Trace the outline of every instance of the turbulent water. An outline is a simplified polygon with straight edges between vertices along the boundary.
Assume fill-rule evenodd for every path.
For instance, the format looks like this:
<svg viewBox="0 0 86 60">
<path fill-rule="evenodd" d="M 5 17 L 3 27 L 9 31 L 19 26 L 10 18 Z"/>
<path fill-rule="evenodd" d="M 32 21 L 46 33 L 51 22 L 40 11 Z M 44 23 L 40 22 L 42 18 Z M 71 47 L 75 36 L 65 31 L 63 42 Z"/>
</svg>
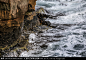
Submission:
<svg viewBox="0 0 86 60">
<path fill-rule="evenodd" d="M 19 57 L 86 57 L 86 0 L 37 0 L 36 5 L 37 3 L 36 7 L 42 7 L 48 11 L 48 13 L 46 12 L 47 14 L 54 15 L 54 16 L 58 14 L 58 13 L 62 13 L 66 15 L 64 16 L 59 16 L 55 19 L 47 18 L 46 20 L 51 22 L 51 25 L 53 25 L 56 27 L 43 31 L 43 33 L 32 33 L 28 36 L 29 42 L 30 43 L 32 43 L 33 47 L 32 46 L 33 50 L 25 51 L 20 54 Z"/>
</svg>

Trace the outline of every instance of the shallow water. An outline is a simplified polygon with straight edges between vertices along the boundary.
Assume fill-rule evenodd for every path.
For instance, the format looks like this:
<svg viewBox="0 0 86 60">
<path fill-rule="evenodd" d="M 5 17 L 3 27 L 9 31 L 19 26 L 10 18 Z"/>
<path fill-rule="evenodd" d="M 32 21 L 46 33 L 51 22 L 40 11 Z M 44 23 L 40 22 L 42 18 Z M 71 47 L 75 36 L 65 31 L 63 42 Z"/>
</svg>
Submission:
<svg viewBox="0 0 86 60">
<path fill-rule="evenodd" d="M 52 23 L 50 24 L 55 26 L 55 28 L 51 28 L 47 30 L 43 31 L 43 33 L 31 33 L 28 37 L 29 41 L 28 42 L 32 44 L 33 48 L 32 46 L 33 50 L 25 51 L 20 54 L 19 57 L 86 57 L 86 0 L 71 0 L 73 1 L 69 0 L 51 0 L 53 1 L 49 0 L 51 1 L 47 0 L 37 0 L 37 2 L 35 3 L 37 3 L 36 7 L 42 7 L 48 11 L 50 12 L 47 14 L 54 15 L 55 15 L 59 13 L 60 11 L 60 13 L 64 13 L 66 15 L 64 16 L 58 16 L 57 19 L 53 19 L 47 18 L 46 20 L 51 22 Z"/>
</svg>

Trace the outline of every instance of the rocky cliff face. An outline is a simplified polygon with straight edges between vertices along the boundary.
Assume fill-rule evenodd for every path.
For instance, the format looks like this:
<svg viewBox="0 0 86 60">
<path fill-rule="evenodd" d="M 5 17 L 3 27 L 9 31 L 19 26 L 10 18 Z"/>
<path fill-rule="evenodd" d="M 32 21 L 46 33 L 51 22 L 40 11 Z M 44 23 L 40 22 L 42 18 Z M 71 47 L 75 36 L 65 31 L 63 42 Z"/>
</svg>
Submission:
<svg viewBox="0 0 86 60">
<path fill-rule="evenodd" d="M 11 47 L 15 45 L 21 41 L 22 40 L 18 38 L 22 35 L 21 34 L 23 29 L 21 28 L 25 25 L 23 24 L 26 23 L 24 24 L 30 28 L 33 28 L 32 24 L 33 26 L 34 25 L 35 26 L 40 24 L 35 12 L 32 12 L 35 10 L 36 0 L 0 0 L 0 48 L 1 50 L 5 50 L 7 48 Z M 27 16 L 28 19 L 24 21 L 24 17 L 26 12 L 30 12 L 32 14 L 28 14 L 28 18 Z M 32 25 L 30 26 L 31 23 Z M 32 21 L 34 22 L 31 22 Z"/>
</svg>

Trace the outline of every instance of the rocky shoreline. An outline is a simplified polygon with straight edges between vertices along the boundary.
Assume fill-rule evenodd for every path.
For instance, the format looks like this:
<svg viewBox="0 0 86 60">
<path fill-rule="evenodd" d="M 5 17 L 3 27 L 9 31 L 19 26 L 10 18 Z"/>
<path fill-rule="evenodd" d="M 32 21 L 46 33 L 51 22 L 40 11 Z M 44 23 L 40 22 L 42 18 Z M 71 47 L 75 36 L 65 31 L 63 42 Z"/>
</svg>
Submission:
<svg viewBox="0 0 86 60">
<path fill-rule="evenodd" d="M 23 37 L 21 36 L 23 32 L 23 28 L 25 24 L 23 23 L 25 23 L 24 18 L 25 14 L 29 11 L 31 12 L 35 11 L 36 0 L 15 0 L 17 1 L 13 0 L 0 0 L 0 44 L 1 42 L 0 47 L 0 56 L 3 55 L 4 52 L 3 51 L 9 50 L 11 48 L 17 45 L 18 44 L 24 42 L 22 41 L 26 41 L 21 39 Z M 34 16 L 36 16 L 36 14 L 32 14 L 34 15 L 30 15 L 33 17 L 28 16 L 33 19 L 30 19 L 33 20 L 35 19 L 36 20 L 35 18 L 38 18 Z M 37 23 L 35 24 L 40 23 L 35 21 L 34 24 L 35 22 Z M 29 21 L 28 25 L 31 24 Z M 31 29 L 33 27 L 32 25 Z"/>
<path fill-rule="evenodd" d="M 18 1 L 10 0 L 0 0 L 1 3 L 0 4 L 1 8 L 0 6 L 0 13 L 1 11 L 0 16 L 0 44 L 1 42 L 0 47 L 0 56 L 8 57 L 7 54 L 11 53 L 9 52 L 14 52 L 12 53 L 16 52 L 18 56 L 16 56 L 17 58 L 21 52 L 26 50 L 27 51 L 31 49 L 32 49 L 30 43 L 27 41 L 29 41 L 28 37 L 30 34 L 31 33 L 35 33 L 40 34 L 38 33 L 43 33 L 43 31 L 56 26 L 52 25 L 51 24 L 49 21 L 46 21 L 47 18 L 56 19 L 57 16 L 64 16 L 65 14 L 60 13 L 55 16 L 51 15 L 44 14 L 45 10 L 47 12 L 49 12 L 44 9 L 40 7 L 36 10 L 35 11 L 36 0 L 16 0 Z M 12 56 L 14 57 L 16 57 L 14 56 Z"/>
<path fill-rule="evenodd" d="M 18 54 L 22 49 L 22 51 L 25 50 L 29 50 L 26 48 L 29 44 L 30 47 L 29 41 L 28 43 L 28 38 L 29 34 L 25 34 L 25 32 L 29 31 L 31 32 L 35 32 L 33 33 L 37 32 L 39 33 L 44 32 L 41 30 L 44 30 L 51 27 L 46 26 L 44 26 L 49 24 L 47 23 L 49 22 L 47 22 L 42 19 L 40 19 L 43 18 L 41 15 L 42 14 L 38 15 L 38 14 L 42 12 L 41 10 L 43 10 L 43 8 L 41 8 L 36 11 L 35 10 L 36 0 L 16 0 L 18 1 L 10 0 L 0 0 L 1 3 L 0 4 L 1 8 L 0 6 L 0 13 L 1 11 L 0 16 L 0 44 L 1 42 L 0 47 L 0 56 L 4 56 L 2 55 L 6 54 L 11 51 L 17 51 L 19 50 Z M 8 5 L 9 9 L 7 7 Z M 42 17 L 40 18 L 39 17 L 39 16 Z M 42 23 L 43 25 L 41 25 Z M 42 21 L 44 22 L 41 22 Z"/>
</svg>

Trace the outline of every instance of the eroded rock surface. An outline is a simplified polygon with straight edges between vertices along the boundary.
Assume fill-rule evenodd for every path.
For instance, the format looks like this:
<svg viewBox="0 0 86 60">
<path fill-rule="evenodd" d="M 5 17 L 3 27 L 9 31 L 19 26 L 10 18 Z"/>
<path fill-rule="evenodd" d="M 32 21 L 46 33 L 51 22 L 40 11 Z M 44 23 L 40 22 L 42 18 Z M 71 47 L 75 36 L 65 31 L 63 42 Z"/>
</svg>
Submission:
<svg viewBox="0 0 86 60">
<path fill-rule="evenodd" d="M 15 45 L 21 41 L 21 36 L 23 29 L 24 23 L 24 19 L 25 13 L 29 11 L 33 13 L 34 9 L 35 11 L 36 0 L 0 0 L 0 44 L 1 42 L 0 46 L 0 50 L 1 48 L 0 53 L 2 49 L 3 50 L 4 50 L 11 47 Z M 32 23 L 36 25 L 38 23 L 34 23 L 38 21 L 37 16 L 36 18 L 36 14 L 31 14 L 33 15 L 29 14 L 31 15 L 27 17 L 32 19 L 30 19 L 28 20 L 34 21 L 34 22 Z M 29 21 L 27 24 L 31 24 Z M 35 21 L 33 20 L 35 19 Z"/>
</svg>

